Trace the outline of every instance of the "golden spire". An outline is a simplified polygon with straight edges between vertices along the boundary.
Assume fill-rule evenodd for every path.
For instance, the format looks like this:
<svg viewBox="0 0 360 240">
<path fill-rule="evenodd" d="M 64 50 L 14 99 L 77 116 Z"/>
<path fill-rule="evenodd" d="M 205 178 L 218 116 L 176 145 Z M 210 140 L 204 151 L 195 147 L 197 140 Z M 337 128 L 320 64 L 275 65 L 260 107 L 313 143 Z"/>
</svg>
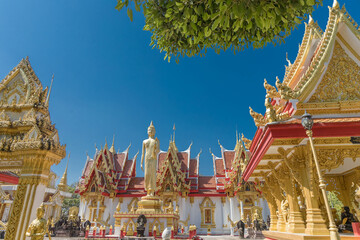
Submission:
<svg viewBox="0 0 360 240">
<path fill-rule="evenodd" d="M 308 24 L 310 25 L 314 23 L 314 21 L 311 15 L 309 15 L 309 19 Z"/>
<path fill-rule="evenodd" d="M 53 73 L 52 78 L 49 90 L 47 96 L 45 104 L 46 108 L 47 107 L 49 103 L 50 94 L 52 89 L 52 86 L 54 78 L 54 74 Z"/>
<path fill-rule="evenodd" d="M 58 185 L 58 189 L 61 191 L 67 191 L 67 174 L 68 166 L 70 155 L 70 154 L 69 152 L 68 159 L 65 170 L 61 179 Z"/>
<path fill-rule="evenodd" d="M 113 140 L 111 148 L 108 150 L 113 154 L 117 153 L 116 152 L 114 147 L 115 133 L 113 136 Z"/>
<path fill-rule="evenodd" d="M 175 142 L 175 133 L 176 127 L 175 129 L 175 124 L 174 122 L 173 129 L 173 142 Z"/>
<path fill-rule="evenodd" d="M 108 148 L 107 139 L 106 137 L 105 140 L 105 144 L 104 149 L 107 149 Z"/>
</svg>

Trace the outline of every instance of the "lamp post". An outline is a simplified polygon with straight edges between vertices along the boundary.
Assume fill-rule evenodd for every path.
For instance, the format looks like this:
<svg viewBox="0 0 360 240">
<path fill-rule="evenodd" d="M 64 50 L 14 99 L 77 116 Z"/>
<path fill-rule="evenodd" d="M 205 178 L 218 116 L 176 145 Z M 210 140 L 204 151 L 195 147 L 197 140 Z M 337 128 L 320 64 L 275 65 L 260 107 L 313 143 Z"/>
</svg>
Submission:
<svg viewBox="0 0 360 240">
<path fill-rule="evenodd" d="M 337 229 L 333 217 L 329 204 L 326 192 L 326 185 L 323 178 L 320 168 L 319 164 L 315 150 L 312 137 L 313 131 L 312 133 L 313 120 L 311 115 L 305 112 L 305 113 L 302 117 L 302 122 L 301 120 L 302 125 L 306 131 L 306 134 L 309 138 L 311 148 L 314 159 L 315 164 L 319 178 L 319 186 L 322 192 L 326 208 L 327 214 L 329 219 L 329 223 L 330 239 L 333 240 L 340 240 L 340 236 Z"/>
</svg>

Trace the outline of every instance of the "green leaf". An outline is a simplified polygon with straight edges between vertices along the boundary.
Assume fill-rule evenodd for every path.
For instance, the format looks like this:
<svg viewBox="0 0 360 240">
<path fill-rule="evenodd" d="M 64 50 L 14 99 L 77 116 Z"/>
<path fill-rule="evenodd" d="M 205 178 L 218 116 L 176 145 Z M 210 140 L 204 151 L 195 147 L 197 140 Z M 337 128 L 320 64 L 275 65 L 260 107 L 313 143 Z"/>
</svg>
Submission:
<svg viewBox="0 0 360 240">
<path fill-rule="evenodd" d="M 135 10 L 138 12 L 142 11 L 141 10 L 140 5 L 136 3 L 135 4 Z"/>
<path fill-rule="evenodd" d="M 308 5 L 312 6 L 315 5 L 315 0 L 306 0 L 307 4 Z"/>
<path fill-rule="evenodd" d="M 128 8 L 127 10 L 127 14 L 130 20 L 133 21 L 133 13 L 132 9 Z"/>
<path fill-rule="evenodd" d="M 214 22 L 212 26 L 212 30 L 215 30 L 218 26 L 220 24 L 221 18 L 219 18 L 221 17 L 217 18 Z"/>
<path fill-rule="evenodd" d="M 120 0 L 118 0 L 117 5 L 116 4 L 115 9 L 119 10 L 119 11 L 124 7 L 124 3 Z"/>
<path fill-rule="evenodd" d="M 209 37 L 210 36 L 212 32 L 211 29 L 210 29 L 207 27 L 205 27 L 204 32 L 205 33 L 205 37 Z"/>
<path fill-rule="evenodd" d="M 190 23 L 190 24 L 193 29 L 193 30 L 197 31 L 198 30 L 197 25 L 193 22 Z"/>
</svg>

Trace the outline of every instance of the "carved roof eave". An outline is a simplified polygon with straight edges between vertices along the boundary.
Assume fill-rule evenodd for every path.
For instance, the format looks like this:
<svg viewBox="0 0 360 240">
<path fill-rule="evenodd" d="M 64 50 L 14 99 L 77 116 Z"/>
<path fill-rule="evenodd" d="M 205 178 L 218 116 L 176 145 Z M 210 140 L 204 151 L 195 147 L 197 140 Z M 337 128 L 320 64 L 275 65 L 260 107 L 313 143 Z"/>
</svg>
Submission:
<svg viewBox="0 0 360 240">
<path fill-rule="evenodd" d="M 298 52 L 298 54 L 293 64 L 286 70 L 283 82 L 285 84 L 289 84 L 291 80 L 298 71 L 299 69 L 302 65 L 301 64 L 307 56 L 308 52 L 308 50 L 311 46 L 312 40 L 316 38 L 317 39 L 321 39 L 323 32 L 317 23 L 310 19 L 309 24 L 305 23 L 305 32 L 300 46 Z"/>
<path fill-rule="evenodd" d="M 343 18 L 340 9 L 335 7 L 329 8 L 330 13 L 327 26 L 325 31 L 314 56 L 309 66 L 304 74 L 298 82 L 294 89 L 298 91 L 299 95 L 298 100 L 303 102 L 315 86 L 314 85 L 321 76 L 324 69 L 324 64 L 330 59 L 331 55 L 334 45 L 339 24 Z"/>
</svg>

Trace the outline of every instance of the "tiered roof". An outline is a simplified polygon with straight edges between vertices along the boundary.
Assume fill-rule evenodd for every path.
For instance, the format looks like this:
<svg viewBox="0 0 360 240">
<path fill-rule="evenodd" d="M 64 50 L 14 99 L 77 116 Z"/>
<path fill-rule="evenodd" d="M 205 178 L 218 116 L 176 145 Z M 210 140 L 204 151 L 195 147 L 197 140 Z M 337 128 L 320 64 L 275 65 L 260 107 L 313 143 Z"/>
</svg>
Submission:
<svg viewBox="0 0 360 240">
<path fill-rule="evenodd" d="M 178 151 L 175 142 L 171 141 L 167 151 L 160 151 L 158 155 L 157 172 L 157 192 L 159 193 L 168 191 L 177 192 L 181 195 L 195 196 L 206 195 L 213 195 L 224 196 L 227 192 L 225 189 L 225 183 L 230 180 L 230 176 L 233 171 L 237 173 L 240 169 L 236 168 L 245 158 L 245 154 L 240 155 L 235 152 L 243 145 L 241 149 L 245 149 L 242 141 L 238 141 L 234 150 L 226 150 L 221 146 L 222 158 L 214 159 L 214 176 L 199 176 L 199 169 L 200 151 L 195 158 L 191 158 L 191 145 L 184 151 Z M 119 197 L 132 196 L 141 196 L 146 194 L 144 187 L 144 181 L 143 177 L 136 177 L 136 158 L 137 154 L 131 159 L 129 159 L 129 146 L 123 153 L 115 153 L 109 150 L 108 151 L 107 144 L 101 150 L 97 150 L 92 160 L 88 155 L 79 185 L 79 190 L 80 194 L 84 194 L 93 192 L 108 196 L 112 194 Z M 232 191 L 235 189 L 230 187 L 227 191 Z M 238 161 L 238 163 L 233 162 Z"/>
</svg>

